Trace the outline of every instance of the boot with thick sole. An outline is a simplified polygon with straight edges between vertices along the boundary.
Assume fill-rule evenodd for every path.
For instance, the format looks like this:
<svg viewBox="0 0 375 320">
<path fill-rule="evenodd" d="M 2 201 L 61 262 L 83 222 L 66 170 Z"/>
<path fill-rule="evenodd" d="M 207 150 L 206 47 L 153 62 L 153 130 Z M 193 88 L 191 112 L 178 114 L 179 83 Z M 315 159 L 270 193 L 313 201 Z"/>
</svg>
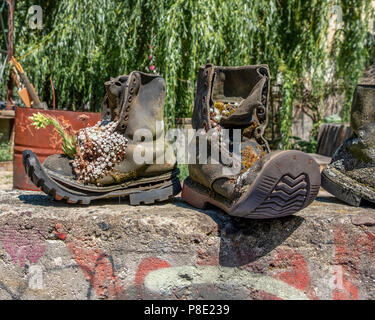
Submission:
<svg viewBox="0 0 375 320">
<path fill-rule="evenodd" d="M 203 209 L 209 204 L 220 208 L 231 216 L 259 219 L 283 217 L 290 215 L 308 206 L 317 196 L 320 186 L 320 173 L 319 166 L 311 156 L 299 151 L 282 151 L 270 152 L 268 144 L 263 135 L 267 122 L 270 87 L 270 77 L 268 65 L 262 65 L 235 67 L 219 67 L 211 65 L 204 65 L 199 71 L 196 89 L 192 122 L 193 128 L 200 131 L 207 138 L 207 163 L 199 163 L 199 149 L 197 145 L 195 164 L 189 164 L 189 177 L 184 181 L 182 195 L 184 200 L 195 207 Z M 238 158 L 234 157 L 232 162 L 223 159 L 234 154 L 233 133 L 235 129 L 240 130 L 240 154 Z M 219 136 L 224 129 L 229 131 L 229 143 L 220 142 Z M 213 150 L 218 150 L 221 155 L 219 162 L 212 162 Z M 224 169 L 236 168 L 241 169 L 236 172 Z"/>
<path fill-rule="evenodd" d="M 181 187 L 178 177 L 179 171 L 176 166 L 176 157 L 172 146 L 164 140 L 163 119 L 165 95 L 166 88 L 164 79 L 160 76 L 134 71 L 129 75 L 120 76 L 105 83 L 106 93 L 103 105 L 101 120 L 95 127 L 81 129 L 77 135 L 77 153 L 74 160 L 63 154 L 49 156 L 42 165 L 33 152 L 29 150 L 23 151 L 23 163 L 27 174 L 35 185 L 57 200 L 65 200 L 69 203 L 89 204 L 92 200 L 112 198 L 129 197 L 130 205 L 149 204 L 170 199 L 181 191 Z M 146 154 L 150 155 L 149 161 L 139 161 L 140 157 Z"/>
<path fill-rule="evenodd" d="M 322 172 L 322 187 L 336 197 L 341 200 L 353 206 L 360 206 L 362 200 L 366 200 L 375 203 L 375 78 L 367 79 L 365 78 L 357 85 L 352 102 L 351 117 L 351 127 L 353 131 L 352 137 L 346 140 L 336 151 L 330 163 Z"/>
</svg>

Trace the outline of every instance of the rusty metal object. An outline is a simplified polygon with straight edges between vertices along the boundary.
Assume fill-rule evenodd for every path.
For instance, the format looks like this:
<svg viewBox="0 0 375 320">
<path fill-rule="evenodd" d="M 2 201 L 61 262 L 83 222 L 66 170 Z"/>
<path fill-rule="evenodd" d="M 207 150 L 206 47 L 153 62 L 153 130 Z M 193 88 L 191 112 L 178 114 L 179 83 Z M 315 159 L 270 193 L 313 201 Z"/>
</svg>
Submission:
<svg viewBox="0 0 375 320">
<path fill-rule="evenodd" d="M 49 155 L 61 153 L 62 139 L 60 135 L 56 132 L 52 126 L 42 129 L 37 130 L 31 123 L 29 117 L 38 112 L 52 116 L 59 120 L 63 127 L 68 130 L 72 130 L 76 131 L 88 126 L 92 126 L 100 120 L 100 113 L 64 111 L 44 110 L 28 108 L 22 108 L 16 107 L 15 120 L 15 138 L 13 170 L 13 187 L 18 189 L 27 190 L 39 190 L 30 180 L 25 173 L 24 167 L 22 163 L 22 152 L 25 150 L 32 150 L 37 156 L 42 163 Z"/>
<path fill-rule="evenodd" d="M 16 71 L 15 69 L 14 71 L 14 66 L 10 71 L 10 76 L 16 85 L 18 89 L 22 89 L 22 88 L 19 76 Z"/>
<path fill-rule="evenodd" d="M 15 58 L 16 57 L 11 57 L 11 62 L 18 72 L 20 77 L 22 80 L 32 101 L 32 106 L 35 108 L 47 109 L 46 105 L 43 105 L 43 104 L 40 100 L 33 86 L 30 82 L 27 76 L 22 67 L 19 63 Z"/>
<path fill-rule="evenodd" d="M 27 88 L 26 87 L 19 90 L 18 93 L 26 107 L 29 108 L 31 107 L 32 101 L 28 92 Z"/>
</svg>

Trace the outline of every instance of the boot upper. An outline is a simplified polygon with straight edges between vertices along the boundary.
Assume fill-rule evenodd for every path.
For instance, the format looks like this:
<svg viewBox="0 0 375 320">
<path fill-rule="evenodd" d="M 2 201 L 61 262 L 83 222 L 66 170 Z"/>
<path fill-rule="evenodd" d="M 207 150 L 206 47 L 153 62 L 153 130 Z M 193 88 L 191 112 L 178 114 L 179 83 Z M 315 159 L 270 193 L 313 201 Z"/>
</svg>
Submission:
<svg viewBox="0 0 375 320">
<path fill-rule="evenodd" d="M 345 141 L 338 149 L 332 158 L 331 164 L 327 168 L 328 171 L 332 168 L 338 170 L 359 183 L 375 187 L 375 83 L 374 78 L 369 78 L 363 78 L 357 86 L 354 93 L 351 110 L 351 127 L 353 131 L 353 136 Z"/>
<path fill-rule="evenodd" d="M 196 164 L 189 164 L 190 179 L 214 190 L 226 198 L 233 199 L 239 196 L 241 185 L 238 179 L 252 167 L 252 174 L 245 175 L 248 182 L 255 177 L 262 165 L 253 165 L 256 163 L 261 164 L 260 159 L 270 152 L 268 145 L 263 136 L 267 121 L 270 87 L 270 79 L 268 65 L 261 65 L 234 67 L 222 67 L 209 64 L 199 68 L 192 121 L 193 128 L 207 135 L 207 163 L 199 163 L 198 146 L 196 151 L 197 157 Z M 217 139 L 212 138 L 215 134 L 210 135 L 213 129 L 229 129 L 227 130 L 237 129 L 241 130 L 241 159 L 233 159 L 233 166 L 241 166 L 241 174 L 224 174 L 227 165 L 222 162 L 218 163 L 212 163 L 211 150 L 220 149 L 222 159 L 223 154 Z M 226 105 L 236 106 L 229 111 L 222 108 L 220 116 L 214 119 L 211 114 L 217 114 L 216 106 L 221 107 Z M 227 147 L 229 155 L 232 155 L 231 144 Z"/>
<path fill-rule="evenodd" d="M 159 75 L 146 74 L 138 71 L 134 71 L 129 75 L 123 75 L 105 82 L 106 94 L 103 103 L 101 116 L 103 124 L 109 121 L 118 121 L 115 131 L 122 133 L 128 140 L 125 159 L 116 165 L 111 173 L 105 176 L 99 181 L 100 185 L 114 184 L 141 177 L 158 175 L 173 170 L 176 166 L 176 158 L 171 145 L 164 140 L 163 115 L 166 89 L 165 80 Z M 47 158 L 43 164 L 50 172 L 54 172 L 73 179 L 73 174 L 69 158 L 59 155 L 54 155 Z M 141 154 L 147 152 L 152 153 L 152 163 L 138 163 L 135 159 L 135 154 Z M 147 136 L 142 136 L 144 132 Z"/>
</svg>

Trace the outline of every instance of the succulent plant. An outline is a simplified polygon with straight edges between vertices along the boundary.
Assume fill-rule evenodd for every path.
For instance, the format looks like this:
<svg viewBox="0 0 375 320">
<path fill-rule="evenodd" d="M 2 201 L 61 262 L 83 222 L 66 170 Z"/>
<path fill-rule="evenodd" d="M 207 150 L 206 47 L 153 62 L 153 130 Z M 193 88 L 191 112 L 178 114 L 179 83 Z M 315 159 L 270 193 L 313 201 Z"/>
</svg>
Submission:
<svg viewBox="0 0 375 320">
<path fill-rule="evenodd" d="M 113 167 L 125 158 L 125 151 L 128 140 L 123 135 L 114 131 L 118 122 L 113 121 L 109 122 L 103 122 L 99 121 L 95 126 L 85 128 L 78 131 L 77 138 L 78 143 L 77 148 L 77 153 L 74 160 L 71 162 L 77 179 L 85 183 L 92 183 L 100 185 L 99 179 L 113 170 Z"/>
<path fill-rule="evenodd" d="M 85 183 L 92 183 L 100 185 L 99 180 L 106 174 L 112 171 L 114 166 L 124 159 L 126 146 L 128 141 L 124 136 L 114 131 L 117 124 L 115 121 L 107 122 L 100 121 L 92 127 L 80 129 L 76 134 L 71 134 L 64 129 L 56 118 L 39 112 L 30 117 L 33 126 L 38 129 L 45 128 L 49 125 L 54 126 L 55 130 L 60 134 L 63 140 L 62 149 L 63 153 L 73 160 L 71 162 L 76 179 Z"/>
<path fill-rule="evenodd" d="M 46 128 L 48 125 L 52 125 L 55 129 L 61 136 L 63 140 L 62 146 L 62 150 L 64 154 L 73 159 L 75 157 L 76 153 L 77 140 L 74 134 L 69 133 L 65 130 L 57 119 L 51 116 L 43 114 L 39 112 L 28 118 L 32 121 L 32 125 L 38 129 L 42 128 Z"/>
</svg>

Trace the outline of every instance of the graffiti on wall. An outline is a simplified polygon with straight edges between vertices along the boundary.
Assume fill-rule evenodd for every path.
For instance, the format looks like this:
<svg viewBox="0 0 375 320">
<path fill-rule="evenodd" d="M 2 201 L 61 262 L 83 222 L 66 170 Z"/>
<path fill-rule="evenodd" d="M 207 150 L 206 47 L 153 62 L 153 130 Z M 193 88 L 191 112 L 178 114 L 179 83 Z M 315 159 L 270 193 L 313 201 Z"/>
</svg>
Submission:
<svg viewBox="0 0 375 320">
<path fill-rule="evenodd" d="M 309 268 L 309 262 L 296 248 L 279 247 L 270 253 L 263 265 L 259 265 L 261 273 L 246 268 L 224 267 L 216 263 L 218 254 L 211 259 L 212 252 L 208 256 L 198 246 L 196 254 L 196 265 L 174 265 L 165 259 L 153 256 L 142 258 L 138 264 L 132 279 L 119 277 L 111 255 L 104 252 L 95 242 L 88 239 L 81 239 L 67 233 L 62 224 L 57 224 L 54 233 L 65 245 L 78 268 L 88 283 L 87 299 L 93 298 L 93 291 L 99 299 L 142 299 L 146 296 L 150 297 L 178 298 L 192 288 L 203 298 L 231 288 L 240 288 L 242 298 L 273 299 L 319 299 Z M 349 233 L 343 226 L 338 226 L 334 230 L 332 275 L 334 279 L 334 286 L 331 299 L 360 299 L 361 295 L 358 285 L 361 275 L 360 271 L 364 263 L 370 263 L 375 267 L 375 250 L 373 234 L 365 229 L 363 233 L 354 235 Z M 46 249 L 46 232 L 34 227 L 27 229 L 14 225 L 7 225 L 0 228 L 0 244 L 15 265 L 20 268 L 28 267 L 27 287 L 31 290 L 46 290 L 46 285 L 43 280 L 43 273 L 50 271 L 38 264 Z M 19 285 L 10 288 L 0 281 L 0 290 L 4 290 L 14 299 L 21 299 L 26 289 Z M 207 256 L 206 260 L 202 260 L 202 256 Z M 254 264 L 259 262 L 249 262 Z"/>
</svg>

